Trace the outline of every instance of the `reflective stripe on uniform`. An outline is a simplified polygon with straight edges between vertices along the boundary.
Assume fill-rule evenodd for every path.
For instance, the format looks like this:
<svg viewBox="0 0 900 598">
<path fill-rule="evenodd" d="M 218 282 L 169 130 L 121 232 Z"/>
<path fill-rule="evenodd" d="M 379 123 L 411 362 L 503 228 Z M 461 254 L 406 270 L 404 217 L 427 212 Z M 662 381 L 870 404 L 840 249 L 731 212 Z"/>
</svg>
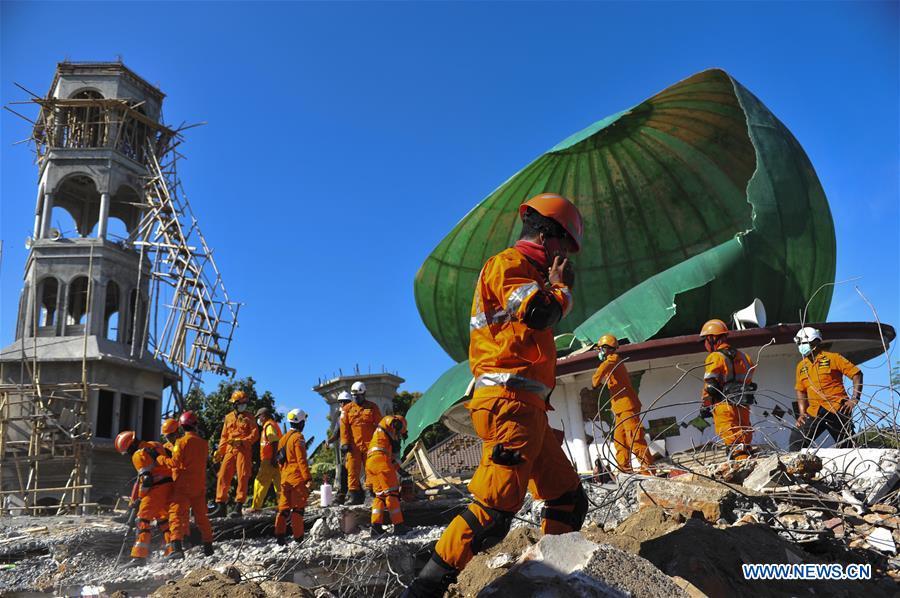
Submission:
<svg viewBox="0 0 900 598">
<path fill-rule="evenodd" d="M 537 292 L 541 288 L 537 282 L 531 282 L 519 286 L 511 292 L 507 298 L 506 305 L 506 311 L 511 314 L 517 313 L 521 306 L 533 293 Z"/>
<path fill-rule="evenodd" d="M 504 386 L 511 389 L 521 390 L 535 393 L 546 399 L 549 394 L 553 390 L 540 382 L 507 372 L 491 372 L 480 375 L 476 380 L 474 387 L 476 389 L 484 387 L 499 386 Z"/>
<path fill-rule="evenodd" d="M 470 331 L 478 330 L 485 327 L 489 324 L 497 324 L 509 322 L 514 319 L 506 310 L 501 310 L 490 315 L 490 319 L 483 311 L 470 318 Z"/>
<path fill-rule="evenodd" d="M 397 487 L 391 487 L 384 490 L 376 493 L 376 496 L 382 496 L 392 493 L 390 492 L 395 492 L 399 491 L 400 487 L 396 486 Z"/>
<path fill-rule="evenodd" d="M 568 287 L 563 287 L 559 289 L 566 298 L 566 304 L 563 310 L 563 317 L 565 317 L 571 310 L 573 306 L 573 300 L 571 292 Z"/>
<path fill-rule="evenodd" d="M 386 454 L 387 453 L 387 449 L 380 447 L 373 447 L 368 450 L 367 455 L 370 455 L 374 453 L 381 452 Z"/>
</svg>

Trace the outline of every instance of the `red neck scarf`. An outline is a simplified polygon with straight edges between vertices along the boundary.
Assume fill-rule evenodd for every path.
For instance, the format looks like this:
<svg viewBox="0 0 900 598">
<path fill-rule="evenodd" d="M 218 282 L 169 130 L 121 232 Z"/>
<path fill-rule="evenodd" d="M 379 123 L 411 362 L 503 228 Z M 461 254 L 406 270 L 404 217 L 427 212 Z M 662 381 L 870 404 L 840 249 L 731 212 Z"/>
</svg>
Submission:
<svg viewBox="0 0 900 598">
<path fill-rule="evenodd" d="M 541 245 L 535 242 L 526 240 L 520 240 L 516 242 L 514 247 L 527 258 L 531 259 L 544 269 L 549 268 L 548 258 L 545 248 Z"/>
</svg>

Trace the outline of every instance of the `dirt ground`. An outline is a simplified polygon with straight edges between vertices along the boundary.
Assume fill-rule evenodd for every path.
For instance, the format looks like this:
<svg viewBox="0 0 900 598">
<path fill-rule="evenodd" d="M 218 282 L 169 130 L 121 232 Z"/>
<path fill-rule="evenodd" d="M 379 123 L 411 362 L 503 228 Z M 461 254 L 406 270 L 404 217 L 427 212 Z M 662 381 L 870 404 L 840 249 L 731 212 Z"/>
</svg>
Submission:
<svg viewBox="0 0 900 598">
<path fill-rule="evenodd" d="M 207 569 L 199 569 L 191 572 L 178 582 L 164 584 L 150 596 L 161 598 L 265 598 L 271 596 L 285 596 L 291 598 L 305 598 L 315 596 L 312 592 L 308 591 L 293 583 L 280 583 L 264 582 L 262 586 L 252 581 L 246 581 L 238 582 L 222 573 Z"/>
<path fill-rule="evenodd" d="M 513 555 L 517 557 L 529 547 L 536 543 L 541 538 L 539 530 L 528 527 L 513 528 L 503 541 L 498 545 L 483 553 L 476 555 L 466 568 L 459 574 L 458 583 L 452 586 L 448 594 L 449 598 L 474 597 L 485 586 L 489 584 L 507 572 L 507 568 L 488 568 L 487 563 L 496 556 L 504 553 Z"/>
</svg>

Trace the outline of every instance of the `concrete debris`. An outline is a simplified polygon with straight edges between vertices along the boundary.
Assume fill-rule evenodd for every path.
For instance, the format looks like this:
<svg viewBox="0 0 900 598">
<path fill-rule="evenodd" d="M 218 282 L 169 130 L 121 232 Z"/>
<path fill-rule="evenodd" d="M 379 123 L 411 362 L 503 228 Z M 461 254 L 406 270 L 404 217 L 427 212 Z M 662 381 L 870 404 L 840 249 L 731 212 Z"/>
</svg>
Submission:
<svg viewBox="0 0 900 598">
<path fill-rule="evenodd" d="M 686 479 L 688 475 L 672 479 L 652 478 L 645 480 L 639 485 L 638 499 L 641 509 L 654 506 L 681 513 L 688 518 L 698 513 L 707 520 L 713 522 L 724 519 L 733 521 L 736 492 L 727 485 L 710 482 L 706 480 Z"/>
<path fill-rule="evenodd" d="M 792 482 L 787 474 L 785 466 L 780 460 L 778 455 L 773 455 L 757 462 L 755 468 L 742 482 L 743 486 L 750 489 L 758 492 L 765 488 L 788 485 Z"/>
<path fill-rule="evenodd" d="M 739 484 L 752 472 L 756 465 L 756 462 L 751 460 L 732 461 L 728 460 L 715 467 L 713 474 L 713 478 L 729 483 L 734 483 Z"/>
<path fill-rule="evenodd" d="M 897 552 L 895 543 L 890 530 L 883 527 L 875 527 L 866 537 L 866 541 L 869 546 L 884 553 L 894 554 Z"/>
<path fill-rule="evenodd" d="M 787 461 L 785 465 L 786 471 L 789 475 L 797 477 L 804 480 L 809 480 L 822 470 L 823 465 L 821 458 L 812 453 L 805 453 L 801 452 L 796 454 Z"/>
<path fill-rule="evenodd" d="M 878 449 L 855 448 L 851 449 L 815 449 L 815 453 L 822 461 L 821 477 L 837 486 L 844 486 L 859 497 L 867 505 L 878 503 L 893 490 L 900 480 L 900 449 Z"/>
</svg>

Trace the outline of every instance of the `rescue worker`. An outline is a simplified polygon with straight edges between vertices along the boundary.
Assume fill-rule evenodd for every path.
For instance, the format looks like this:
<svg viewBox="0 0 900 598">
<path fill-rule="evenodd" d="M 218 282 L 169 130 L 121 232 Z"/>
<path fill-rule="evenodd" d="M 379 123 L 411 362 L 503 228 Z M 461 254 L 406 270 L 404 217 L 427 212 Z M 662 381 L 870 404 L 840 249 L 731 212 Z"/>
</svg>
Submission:
<svg viewBox="0 0 900 598">
<path fill-rule="evenodd" d="M 337 459 L 335 477 L 338 484 L 337 491 L 334 498 L 334 503 L 339 504 L 344 504 L 347 496 L 347 486 L 348 478 L 345 460 L 341 458 L 342 454 L 340 450 L 340 439 L 341 419 L 344 411 L 351 401 L 352 397 L 348 391 L 340 391 L 338 398 L 338 417 L 332 431 L 328 437 L 328 444 L 335 446 Z"/>
<path fill-rule="evenodd" d="M 375 429 L 382 418 L 380 410 L 376 404 L 366 399 L 366 386 L 364 382 L 358 381 L 353 384 L 350 391 L 352 400 L 341 412 L 340 427 L 341 442 L 340 451 L 345 461 L 345 466 L 347 470 L 347 482 L 349 497 L 347 504 L 352 505 L 364 504 L 365 495 L 362 489 L 361 476 L 364 469 L 365 457 Z M 366 485 L 371 491 L 371 484 L 367 481 Z"/>
<path fill-rule="evenodd" d="M 287 421 L 290 429 L 279 439 L 277 457 L 281 470 L 281 488 L 278 498 L 278 510 L 275 521 L 275 536 L 279 545 L 284 545 L 288 518 L 290 519 L 293 538 L 295 542 L 301 542 L 304 535 L 304 524 L 303 517 L 309 493 L 311 477 L 307 459 L 306 444 L 302 433 L 308 416 L 302 409 L 294 409 L 287 414 Z"/>
<path fill-rule="evenodd" d="M 166 453 L 164 446 L 157 441 L 137 441 L 135 432 L 130 430 L 119 433 L 115 440 L 115 448 L 123 455 L 130 455 L 133 466 L 138 473 L 138 479 L 136 483 L 137 496 L 132 498 L 139 501 L 136 517 L 136 534 L 135 543 L 131 550 L 132 565 L 141 565 L 145 563 L 150 554 L 151 536 L 151 523 L 155 520 L 158 531 L 162 533 L 165 544 L 165 555 L 172 551 L 169 523 L 169 510 L 171 499 L 173 482 L 171 469 L 163 464 L 157 462 L 157 457 Z"/>
<path fill-rule="evenodd" d="M 645 431 L 641 421 L 642 405 L 633 386 L 627 369 L 617 350 L 619 346 L 618 341 L 614 335 L 604 335 L 596 343 L 599 349 L 598 356 L 601 363 L 592 377 L 592 384 L 594 388 L 605 386 L 609 392 L 612 411 L 615 419 L 613 436 L 617 463 L 620 472 L 632 473 L 632 452 L 641 463 L 641 473 L 650 475 L 653 462 L 645 437 Z"/>
<path fill-rule="evenodd" d="M 731 347 L 728 342 L 728 328 L 722 320 L 713 319 L 706 322 L 701 329 L 700 336 L 708 353 L 705 363 L 704 385 L 702 393 L 704 413 L 711 409 L 715 431 L 720 437 L 728 450 L 730 458 L 736 460 L 748 459 L 752 452 L 751 447 L 753 432 L 750 422 L 750 414 L 749 405 L 755 401 L 752 393 L 757 387 L 752 383 L 753 361 L 744 353 Z"/>
<path fill-rule="evenodd" d="M 827 431 L 833 438 L 837 446 L 852 446 L 853 427 L 852 412 L 861 397 L 863 385 L 863 372 L 840 354 L 822 350 L 823 337 L 819 330 L 811 327 L 803 327 L 794 338 L 802 358 L 796 367 L 795 389 L 798 406 L 797 429 L 791 432 L 790 451 L 808 447 L 823 432 Z M 852 380 L 853 396 L 849 398 L 843 382 L 844 375 Z"/>
<path fill-rule="evenodd" d="M 215 518 L 225 516 L 232 481 L 237 475 L 237 486 L 235 494 L 235 503 L 231 517 L 241 517 L 243 504 L 246 500 L 249 481 L 252 474 L 252 449 L 259 436 L 259 431 L 253 417 L 246 412 L 248 398 L 243 390 L 237 390 L 232 393 L 231 400 L 234 409 L 226 415 L 219 442 L 214 458 L 215 463 L 221 463 L 218 474 L 216 492 L 216 506 L 210 517 Z"/>
<path fill-rule="evenodd" d="M 275 461 L 275 455 L 278 443 L 282 435 L 281 429 L 268 408 L 262 407 L 256 412 L 257 424 L 260 429 L 260 453 L 259 468 L 255 480 L 251 508 L 248 512 L 259 511 L 263 506 L 270 487 L 274 485 L 276 496 L 280 491 L 280 472 Z"/>
<path fill-rule="evenodd" d="M 403 416 L 389 415 L 381 420 L 374 433 L 368 449 L 366 463 L 366 479 L 371 482 L 375 496 L 372 503 L 371 520 L 371 536 L 383 535 L 387 514 L 392 525 L 394 535 L 403 535 L 411 529 L 404 524 L 400 500 L 399 464 L 397 460 L 401 446 L 401 441 L 407 437 L 407 423 Z"/>
<path fill-rule="evenodd" d="M 438 542 L 430 560 L 406 591 L 405 596 L 441 596 L 474 555 L 495 545 L 504 539 L 528 489 L 536 500 L 544 500 L 541 527 L 544 534 L 558 534 L 580 530 L 589 505 L 578 475 L 562 449 L 562 433 L 551 428 L 548 422 L 549 396 L 556 383 L 556 350 L 552 327 L 571 310 L 574 275 L 566 255 L 579 250 L 582 238 L 582 218 L 576 206 L 558 194 L 544 193 L 531 198 L 518 208 L 523 224 L 519 242 L 489 259 L 481 271 L 475 288 L 470 324 L 469 362 L 475 381 L 471 400 L 467 403 L 474 429 L 484 442 L 481 462 L 468 487 L 475 499 L 464 512 L 453 519 Z"/>
<path fill-rule="evenodd" d="M 163 440 L 163 445 L 169 455 L 171 455 L 175 442 L 179 436 L 179 425 L 178 420 L 171 418 L 166 418 L 161 425 L 161 436 Z"/>
<path fill-rule="evenodd" d="M 213 535 L 207 512 L 206 495 L 206 469 L 209 447 L 207 441 L 197 433 L 197 418 L 193 411 L 185 411 L 178 420 L 184 434 L 175 441 L 171 457 L 161 455 L 157 458 L 161 464 L 170 468 L 174 479 L 169 515 L 171 527 L 172 550 L 167 559 L 184 559 L 183 539 L 189 532 L 190 512 L 193 512 L 194 521 L 200 531 L 203 544 L 203 554 L 210 557 L 213 553 L 212 541 Z"/>
</svg>

